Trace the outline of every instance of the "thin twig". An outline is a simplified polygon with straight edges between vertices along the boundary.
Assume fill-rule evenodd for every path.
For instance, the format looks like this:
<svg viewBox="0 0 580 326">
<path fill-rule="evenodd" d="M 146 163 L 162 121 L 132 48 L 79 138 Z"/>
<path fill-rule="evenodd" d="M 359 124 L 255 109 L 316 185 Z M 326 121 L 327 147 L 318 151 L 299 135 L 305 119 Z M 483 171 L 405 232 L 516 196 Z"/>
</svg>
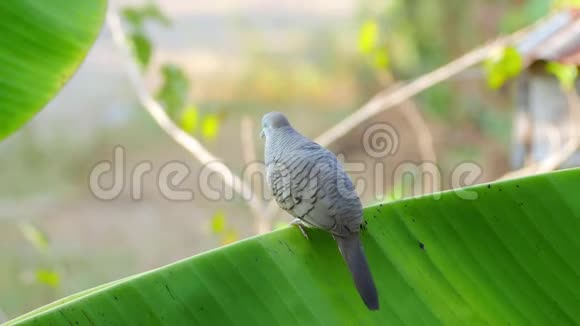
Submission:
<svg viewBox="0 0 580 326">
<path fill-rule="evenodd" d="M 520 169 L 508 172 L 503 175 L 496 180 L 504 180 L 516 178 L 528 175 L 534 174 L 537 169 L 538 165 L 539 164 L 535 162 Z"/>
<path fill-rule="evenodd" d="M 437 160 L 436 153 L 434 147 L 433 141 L 433 137 L 425 120 L 422 116 L 419 110 L 414 103 L 410 102 L 406 110 L 402 110 L 411 127 L 417 135 L 418 146 L 421 158 L 423 161 L 436 162 Z"/>
<path fill-rule="evenodd" d="M 240 128 L 242 149 L 242 153 L 245 163 L 249 164 L 257 160 L 256 155 L 256 148 L 254 140 L 254 130 L 253 123 L 252 119 L 248 116 L 244 115 L 240 122 Z"/>
<path fill-rule="evenodd" d="M 576 137 L 570 139 L 562 148 L 561 150 L 555 153 L 540 163 L 534 173 L 543 173 L 555 170 L 562 164 L 568 160 L 580 147 L 580 140 Z"/>
<path fill-rule="evenodd" d="M 414 102 L 408 101 L 405 106 L 403 106 L 401 111 L 409 123 L 416 136 L 418 148 L 422 162 L 427 163 L 427 162 L 437 164 L 437 159 L 433 141 L 433 137 L 427 124 Z M 431 192 L 436 192 L 440 190 L 440 185 L 438 180 L 433 180 L 429 178 L 419 178 L 419 180 L 424 179 L 429 180 L 424 182 L 423 183 L 423 194 Z"/>
<path fill-rule="evenodd" d="M 263 194 L 263 190 L 262 183 L 254 184 L 252 178 L 259 173 L 256 152 L 256 147 L 254 139 L 255 135 L 253 123 L 252 119 L 245 114 L 240 121 L 240 136 L 242 148 L 242 154 L 246 168 L 243 174 L 244 177 L 248 177 L 246 181 L 254 190 L 253 195 Z M 258 232 L 260 234 L 270 231 L 270 221 L 263 212 L 259 217 L 256 217 L 255 222 L 255 228 Z"/>
<path fill-rule="evenodd" d="M 139 100 L 148 113 L 152 116 L 155 122 L 174 140 L 182 146 L 188 151 L 198 160 L 209 169 L 221 176 L 226 186 L 239 194 L 253 194 L 249 197 L 248 204 L 255 218 L 261 218 L 263 209 L 263 205 L 259 198 L 247 183 L 234 173 L 219 159 L 211 153 L 196 139 L 185 132 L 174 123 L 169 117 L 161 104 L 156 101 L 150 93 L 143 81 L 143 77 L 136 62 L 132 58 L 130 47 L 119 17 L 113 10 L 109 10 L 107 17 L 107 23 L 112 34 L 115 44 L 123 54 L 126 62 L 125 66 L 130 81 L 137 94 Z"/>
</svg>

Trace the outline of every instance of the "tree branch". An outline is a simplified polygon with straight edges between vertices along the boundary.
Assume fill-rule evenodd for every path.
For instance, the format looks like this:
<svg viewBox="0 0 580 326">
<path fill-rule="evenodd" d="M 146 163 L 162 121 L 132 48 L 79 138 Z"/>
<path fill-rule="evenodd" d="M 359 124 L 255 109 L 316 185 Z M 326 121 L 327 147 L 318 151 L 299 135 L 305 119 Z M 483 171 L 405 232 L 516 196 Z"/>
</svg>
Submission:
<svg viewBox="0 0 580 326">
<path fill-rule="evenodd" d="M 125 57 L 125 66 L 129 80 L 137 94 L 139 101 L 154 120 L 171 138 L 182 146 L 194 156 L 199 162 L 219 175 L 220 175 L 227 187 L 242 195 L 247 194 L 251 194 L 247 202 L 253 214 L 256 219 L 262 219 L 263 204 L 247 183 L 234 173 L 224 164 L 210 164 L 208 163 L 223 162 L 211 153 L 196 139 L 185 132 L 172 121 L 169 117 L 161 104 L 154 99 L 143 82 L 143 77 L 136 62 L 132 57 L 128 40 L 123 29 L 120 18 L 113 10 L 109 10 L 107 17 L 107 23 L 112 35 L 114 41 L 116 45 Z M 260 233 L 264 230 L 256 230 Z"/>
<path fill-rule="evenodd" d="M 526 29 L 498 39 L 488 44 L 478 48 L 447 64 L 408 83 L 393 91 L 383 91 L 378 94 L 360 108 L 318 137 L 315 141 L 323 146 L 327 146 L 345 135 L 361 123 L 381 112 L 401 104 L 408 99 L 437 84 L 450 78 L 490 57 L 492 54 L 506 46 L 520 39 Z"/>
</svg>

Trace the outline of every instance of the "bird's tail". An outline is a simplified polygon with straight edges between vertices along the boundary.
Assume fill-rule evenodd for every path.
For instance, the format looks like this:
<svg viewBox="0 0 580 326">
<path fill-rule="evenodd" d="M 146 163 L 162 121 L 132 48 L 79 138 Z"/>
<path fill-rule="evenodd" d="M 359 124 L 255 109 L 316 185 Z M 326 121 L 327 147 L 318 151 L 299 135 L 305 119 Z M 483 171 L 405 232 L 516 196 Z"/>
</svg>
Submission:
<svg viewBox="0 0 580 326">
<path fill-rule="evenodd" d="M 356 287 L 362 299 L 370 311 L 371 310 L 379 310 L 378 294 L 363 249 L 358 232 L 345 237 L 334 235 L 334 237 L 337 242 L 340 251 L 352 275 Z"/>
</svg>

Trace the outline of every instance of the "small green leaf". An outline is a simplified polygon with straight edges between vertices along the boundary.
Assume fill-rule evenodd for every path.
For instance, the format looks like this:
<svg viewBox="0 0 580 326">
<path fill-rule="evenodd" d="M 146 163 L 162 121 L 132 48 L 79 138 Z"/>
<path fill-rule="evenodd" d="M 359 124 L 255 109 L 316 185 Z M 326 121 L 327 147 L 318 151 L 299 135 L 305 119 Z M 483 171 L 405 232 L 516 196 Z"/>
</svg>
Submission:
<svg viewBox="0 0 580 326">
<path fill-rule="evenodd" d="M 157 97 L 164 106 L 166 110 L 171 117 L 175 118 L 176 114 L 184 108 L 186 104 L 190 87 L 190 82 L 182 68 L 176 65 L 171 64 L 167 64 L 162 67 L 163 83 L 157 95 Z"/>
<path fill-rule="evenodd" d="M 160 7 L 153 3 L 150 3 L 143 8 L 143 12 L 145 16 L 153 20 L 162 24 L 162 25 L 169 26 L 171 22 L 171 20 L 161 11 Z"/>
<path fill-rule="evenodd" d="M 220 119 L 218 115 L 212 114 L 208 114 L 210 115 L 205 116 L 202 122 L 201 130 L 203 137 L 210 140 L 215 138 L 217 136 L 219 127 Z"/>
<path fill-rule="evenodd" d="M 502 61 L 503 66 L 506 73 L 510 77 L 518 75 L 521 72 L 523 64 L 521 55 L 519 53 L 515 48 L 511 47 L 507 47 L 504 51 Z"/>
<path fill-rule="evenodd" d="M 169 18 L 162 13 L 160 9 L 156 4 L 150 3 L 145 6 L 141 7 L 132 7 L 124 8 L 121 14 L 125 21 L 130 24 L 134 31 L 142 31 L 144 24 L 147 20 L 155 21 L 167 26 L 170 22 Z"/>
<path fill-rule="evenodd" d="M 60 283 L 60 276 L 56 271 L 45 269 L 38 269 L 36 272 L 36 279 L 39 283 L 47 285 L 54 288 L 58 287 Z"/>
<path fill-rule="evenodd" d="M 362 25 L 359 32 L 359 37 L 358 41 L 359 49 L 363 54 L 370 54 L 375 48 L 377 42 L 378 36 L 378 24 L 373 20 L 366 20 Z"/>
<path fill-rule="evenodd" d="M 487 85 L 492 89 L 497 89 L 499 88 L 505 83 L 506 79 L 504 74 L 503 74 L 499 71 L 493 69 L 487 72 Z"/>
<path fill-rule="evenodd" d="M 523 61 L 521 56 L 514 47 L 506 47 L 496 56 L 485 61 L 484 66 L 487 77 L 487 83 L 490 88 L 495 89 L 500 87 L 508 80 L 518 75 L 523 68 Z"/>
<path fill-rule="evenodd" d="M 226 226 L 226 222 L 225 215 L 222 211 L 217 211 L 214 215 L 211 220 L 211 229 L 214 234 L 220 234 L 224 232 Z"/>
<path fill-rule="evenodd" d="M 29 223 L 22 223 L 19 227 L 25 239 L 31 244 L 38 250 L 43 252 L 48 249 L 49 242 L 48 238 L 45 233 L 35 226 Z"/>
<path fill-rule="evenodd" d="M 384 51 L 376 51 L 373 55 L 374 58 L 373 63 L 375 67 L 384 70 L 388 69 L 389 65 L 389 57 L 387 52 L 383 50 Z"/>
<path fill-rule="evenodd" d="M 140 10 L 136 8 L 124 8 L 121 13 L 121 14 L 125 21 L 131 25 L 133 29 L 141 29 L 144 21 L 143 15 L 142 15 Z"/>
<path fill-rule="evenodd" d="M 553 74 L 557 77 L 560 82 L 561 86 L 564 90 L 571 90 L 574 86 L 576 80 L 578 76 L 578 71 L 576 65 L 567 65 L 556 62 L 549 62 L 546 66 L 546 71 Z"/>
<path fill-rule="evenodd" d="M 181 126 L 183 130 L 189 133 L 194 133 L 197 128 L 198 120 L 199 117 L 198 110 L 195 106 L 192 105 L 183 110 L 181 118 Z"/>
<path fill-rule="evenodd" d="M 135 33 L 130 36 L 130 40 L 133 52 L 142 68 L 146 68 L 150 61 L 152 54 L 152 45 L 148 37 L 142 33 Z"/>
</svg>

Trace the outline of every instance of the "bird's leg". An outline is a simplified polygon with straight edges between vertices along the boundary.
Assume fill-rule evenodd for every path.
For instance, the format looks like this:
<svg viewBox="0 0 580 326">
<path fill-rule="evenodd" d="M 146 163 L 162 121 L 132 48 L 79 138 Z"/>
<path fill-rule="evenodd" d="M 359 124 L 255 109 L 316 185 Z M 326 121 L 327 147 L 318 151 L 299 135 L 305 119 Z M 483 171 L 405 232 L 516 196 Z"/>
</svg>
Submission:
<svg viewBox="0 0 580 326">
<path fill-rule="evenodd" d="M 308 240 L 309 238 L 305 230 L 305 226 L 302 220 L 296 218 L 289 224 L 298 227 L 304 237 Z"/>
</svg>

